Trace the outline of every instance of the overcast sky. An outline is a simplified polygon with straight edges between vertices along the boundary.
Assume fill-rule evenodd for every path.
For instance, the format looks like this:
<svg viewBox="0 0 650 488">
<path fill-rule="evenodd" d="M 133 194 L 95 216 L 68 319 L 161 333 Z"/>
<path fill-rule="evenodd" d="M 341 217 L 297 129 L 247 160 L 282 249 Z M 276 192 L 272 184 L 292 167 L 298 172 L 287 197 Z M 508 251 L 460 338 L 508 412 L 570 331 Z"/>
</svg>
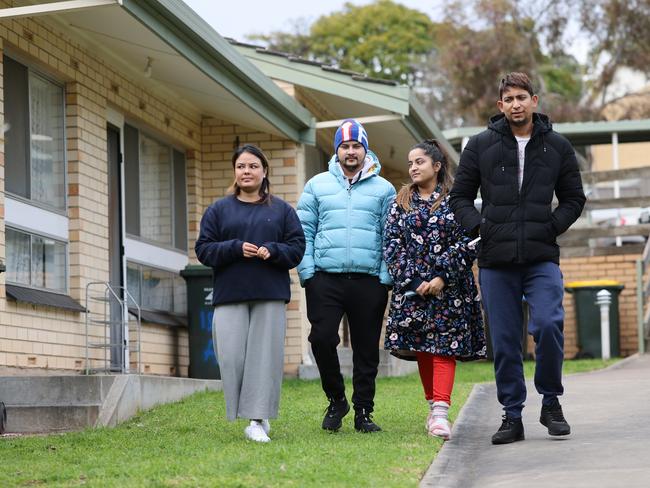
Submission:
<svg viewBox="0 0 650 488">
<path fill-rule="evenodd" d="M 313 1 L 303 0 L 183 0 L 202 17 L 221 35 L 243 41 L 246 34 L 257 33 L 267 33 L 280 30 L 288 30 L 291 25 L 290 21 L 300 18 L 305 18 L 312 22 L 322 15 L 342 10 L 346 0 Z M 443 3 L 438 0 L 399 0 L 400 3 L 408 7 L 422 11 L 434 19 L 441 17 L 439 5 Z M 351 4 L 360 5 L 371 4 L 372 0 L 349 0 Z"/>
<path fill-rule="evenodd" d="M 342 10 L 346 0 L 313 1 L 307 0 L 183 0 L 211 25 L 221 36 L 233 38 L 240 41 L 245 41 L 245 35 L 255 33 L 268 33 L 274 31 L 289 31 L 292 25 L 291 21 L 302 18 L 312 22 L 322 15 Z M 396 0 L 401 4 L 424 13 L 434 20 L 441 20 L 443 16 L 441 5 L 443 0 Z M 582 62 L 586 62 L 586 56 L 588 49 L 587 41 L 578 35 L 567 49 Z M 360 5 L 370 4 L 373 0 L 348 0 L 351 4 Z"/>
</svg>

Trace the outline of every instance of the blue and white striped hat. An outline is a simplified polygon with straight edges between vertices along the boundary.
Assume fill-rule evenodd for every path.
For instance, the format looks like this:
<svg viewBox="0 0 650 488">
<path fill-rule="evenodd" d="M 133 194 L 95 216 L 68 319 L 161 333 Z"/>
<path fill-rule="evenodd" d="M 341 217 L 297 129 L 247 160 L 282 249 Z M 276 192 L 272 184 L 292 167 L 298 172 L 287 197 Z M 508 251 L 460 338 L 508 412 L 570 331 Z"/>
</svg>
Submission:
<svg viewBox="0 0 650 488">
<path fill-rule="evenodd" d="M 356 141 L 363 145 L 363 146 L 367 154 L 368 151 L 368 137 L 364 128 L 360 123 L 353 119 L 346 119 L 336 131 L 334 141 L 334 151 L 337 152 L 338 148 L 343 142 L 352 141 Z"/>
</svg>

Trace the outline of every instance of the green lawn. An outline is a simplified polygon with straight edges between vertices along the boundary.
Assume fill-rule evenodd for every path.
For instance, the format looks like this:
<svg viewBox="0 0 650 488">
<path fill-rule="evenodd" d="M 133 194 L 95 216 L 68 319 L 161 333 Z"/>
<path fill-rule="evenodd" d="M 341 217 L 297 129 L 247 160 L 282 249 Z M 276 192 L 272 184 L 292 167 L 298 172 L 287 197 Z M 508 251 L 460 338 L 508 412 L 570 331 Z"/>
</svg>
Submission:
<svg viewBox="0 0 650 488">
<path fill-rule="evenodd" d="M 333 434 L 322 431 L 320 427 L 325 401 L 318 381 L 286 381 L 283 387 L 280 419 L 272 423 L 271 444 L 257 444 L 243 439 L 244 421 L 226 422 L 222 393 L 199 393 L 179 403 L 163 406 L 142 414 L 114 429 L 100 429 L 62 435 L 0 439 L 0 486 L 170 486 L 246 487 L 269 486 L 309 487 L 350 486 L 415 486 L 442 445 L 441 441 L 427 436 L 423 428 L 427 409 L 417 375 L 407 377 L 378 379 L 375 418 L 385 431 L 372 435 L 357 434 L 352 427 L 352 415 L 347 415 L 341 432 Z M 459 364 L 451 414 L 454 419 L 474 383 L 493 380 L 492 363 Z M 611 364 L 597 359 L 565 362 L 565 373 L 595 369 Z M 527 375 L 532 372 L 533 364 L 526 364 Z"/>
</svg>

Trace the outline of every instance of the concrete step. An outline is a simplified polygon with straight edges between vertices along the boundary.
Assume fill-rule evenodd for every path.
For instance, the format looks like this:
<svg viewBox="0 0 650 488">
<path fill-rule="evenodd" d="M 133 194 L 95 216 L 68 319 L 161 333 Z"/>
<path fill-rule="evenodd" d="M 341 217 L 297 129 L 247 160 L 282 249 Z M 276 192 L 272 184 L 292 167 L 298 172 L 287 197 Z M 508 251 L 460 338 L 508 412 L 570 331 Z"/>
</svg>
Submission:
<svg viewBox="0 0 650 488">
<path fill-rule="evenodd" d="M 22 405 L 31 406 L 40 405 L 44 406 L 102 404 L 116 376 L 101 375 L 95 376 L 70 376 L 20 376 L 0 377 L 0 400 L 7 405 Z"/>
<path fill-rule="evenodd" d="M 94 405 L 72 405 L 68 406 L 58 405 L 41 405 L 35 406 L 17 405 L 7 405 L 7 433 L 48 433 L 79 430 L 95 425 L 102 405 L 96 404 Z"/>
<path fill-rule="evenodd" d="M 45 433 L 80 430 L 90 427 L 113 426 L 133 416 L 139 411 L 146 410 L 160 404 L 176 401 L 198 391 L 221 389 L 221 381 L 134 375 L 107 375 L 85 376 L 77 375 L 49 376 L 40 375 L 36 376 L 0 376 L 0 400 L 5 403 L 7 410 L 7 433 Z"/>
<path fill-rule="evenodd" d="M 95 425 L 102 405 L 115 379 L 115 376 L 82 376 L 78 375 L 50 376 L 20 376 L 0 377 L 0 401 L 4 402 L 7 408 L 7 433 L 34 433 L 78 430 Z"/>
</svg>

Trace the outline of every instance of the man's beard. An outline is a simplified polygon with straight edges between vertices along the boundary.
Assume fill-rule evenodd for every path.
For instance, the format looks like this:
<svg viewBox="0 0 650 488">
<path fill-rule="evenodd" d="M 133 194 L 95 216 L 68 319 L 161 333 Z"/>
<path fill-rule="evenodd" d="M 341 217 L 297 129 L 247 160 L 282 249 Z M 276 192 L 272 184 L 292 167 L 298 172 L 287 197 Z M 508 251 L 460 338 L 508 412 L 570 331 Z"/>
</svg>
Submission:
<svg viewBox="0 0 650 488">
<path fill-rule="evenodd" d="M 508 119 L 509 123 L 517 127 L 521 127 L 527 125 L 532 119 L 532 117 L 525 117 L 522 119 L 518 120 Z"/>
<path fill-rule="evenodd" d="M 351 160 L 347 159 L 346 159 L 343 164 L 348 170 L 357 170 L 361 167 L 362 163 L 362 161 L 358 159 Z"/>
</svg>

